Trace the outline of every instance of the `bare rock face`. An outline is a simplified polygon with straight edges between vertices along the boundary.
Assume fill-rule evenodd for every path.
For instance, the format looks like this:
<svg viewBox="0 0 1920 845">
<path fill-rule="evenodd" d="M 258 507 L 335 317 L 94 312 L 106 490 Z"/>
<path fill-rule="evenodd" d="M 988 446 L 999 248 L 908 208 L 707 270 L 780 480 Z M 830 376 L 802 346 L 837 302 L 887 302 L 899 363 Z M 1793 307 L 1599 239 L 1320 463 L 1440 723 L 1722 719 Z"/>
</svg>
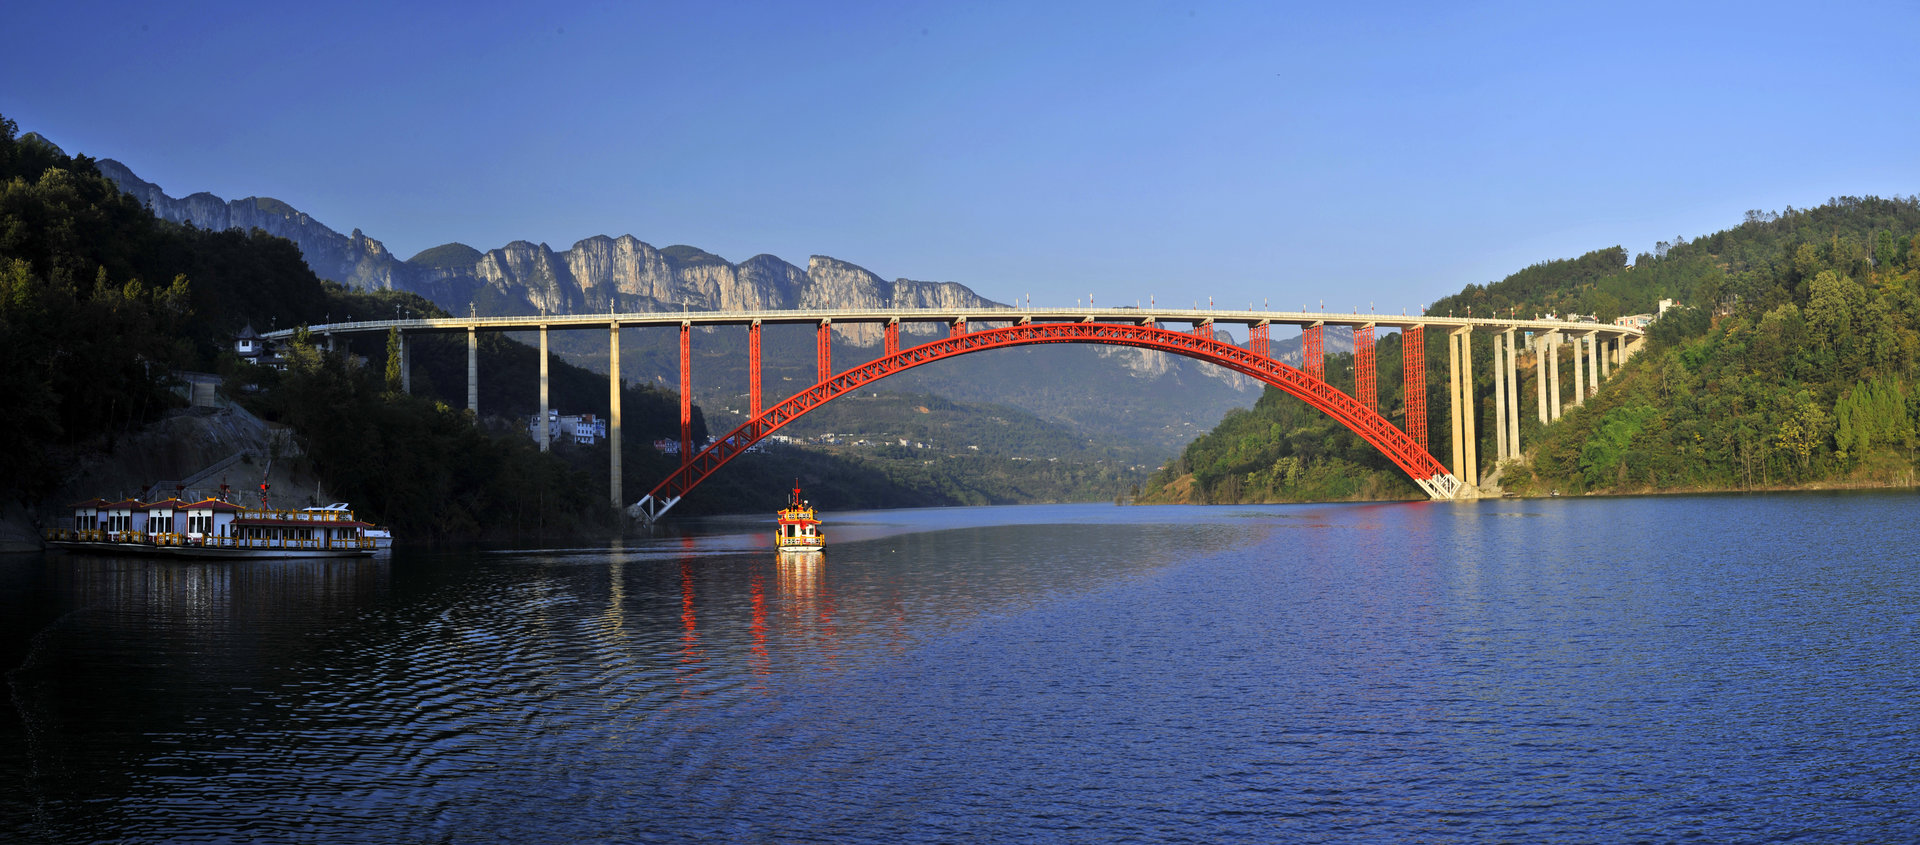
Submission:
<svg viewBox="0 0 1920 845">
<path fill-rule="evenodd" d="M 810 276 L 796 266 L 768 254 L 759 254 L 737 266 L 743 285 L 743 292 L 751 291 L 751 298 L 743 299 L 737 307 L 748 309 L 789 309 L 796 308 L 804 290 L 809 284 Z"/>
<path fill-rule="evenodd" d="M 358 229 L 344 236 L 278 199 L 252 197 L 228 202 L 204 191 L 176 200 L 117 161 L 100 160 L 101 172 L 163 218 L 213 230 L 257 228 L 295 243 L 316 275 L 358 288 L 395 289 L 419 293 L 456 314 L 474 309 L 484 314 L 549 312 L 558 314 L 661 310 L 768 310 L 802 308 L 986 308 L 995 306 L 963 285 L 898 279 L 890 282 L 861 267 L 825 256 L 812 256 L 805 271 L 772 255 L 757 255 L 738 264 L 687 245 L 658 249 L 631 235 L 587 237 L 559 254 L 546 245 L 520 241 L 477 254 L 458 246 L 459 261 L 403 261 Z M 871 326 L 837 327 L 842 335 L 861 343 L 878 343 L 881 329 Z"/>
<path fill-rule="evenodd" d="M 488 251 L 475 266 L 474 274 L 483 284 L 509 300 L 522 300 L 536 309 L 552 313 L 573 313 L 583 310 L 584 298 L 579 287 L 565 263 L 545 244 L 535 244 L 525 241 L 515 241 L 500 248 Z"/>
<path fill-rule="evenodd" d="M 657 250 L 628 234 L 616 239 L 601 235 L 577 242 L 564 254 L 567 271 L 581 288 L 585 303 L 598 307 L 590 310 L 613 311 L 621 296 L 638 297 L 666 300 L 671 280 L 671 268 Z"/>
</svg>

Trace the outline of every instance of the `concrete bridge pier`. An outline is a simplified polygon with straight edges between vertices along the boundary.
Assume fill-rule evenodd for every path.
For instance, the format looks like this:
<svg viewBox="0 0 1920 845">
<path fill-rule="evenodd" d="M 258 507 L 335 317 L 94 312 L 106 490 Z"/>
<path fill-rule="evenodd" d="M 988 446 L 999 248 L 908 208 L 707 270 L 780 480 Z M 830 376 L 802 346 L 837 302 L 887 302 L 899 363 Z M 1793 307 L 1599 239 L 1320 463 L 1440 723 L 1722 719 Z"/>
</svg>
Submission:
<svg viewBox="0 0 1920 845">
<path fill-rule="evenodd" d="M 478 399 L 477 326 L 469 325 L 467 329 L 468 368 L 468 408 L 477 420 L 478 416 Z"/>
<path fill-rule="evenodd" d="M 549 342 L 548 325 L 542 324 L 539 328 L 539 396 L 538 437 L 540 450 L 544 452 L 550 449 L 551 436 L 549 418 Z"/>
<path fill-rule="evenodd" d="M 1530 342 L 1530 350 L 1535 357 L 1536 380 L 1536 396 L 1538 408 L 1538 421 L 1543 425 L 1549 422 L 1547 398 L 1547 368 L 1548 348 L 1546 336 L 1542 334 L 1534 337 Z"/>
<path fill-rule="evenodd" d="M 1493 339 L 1493 369 L 1496 439 L 1496 462 L 1507 460 L 1510 456 L 1510 447 L 1506 423 L 1508 399 L 1505 374 L 1506 358 L 1504 347 L 1506 334 L 1494 334 Z"/>
<path fill-rule="evenodd" d="M 1561 417 L 1563 410 L 1562 404 L 1563 392 L 1560 380 L 1560 357 L 1561 337 L 1559 331 L 1555 330 L 1548 335 L 1548 390 L 1550 398 L 1550 421 L 1556 421 Z"/>
<path fill-rule="evenodd" d="M 1504 420 L 1508 428 L 1508 459 L 1518 458 L 1521 453 L 1519 433 L 1520 403 L 1517 373 L 1518 354 L 1515 344 L 1517 339 L 1516 330 L 1509 328 L 1503 335 L 1505 339 L 1507 413 Z"/>
<path fill-rule="evenodd" d="M 1467 487 L 1478 486 L 1477 449 L 1475 425 L 1477 414 L 1473 397 L 1471 354 L 1471 328 L 1463 327 L 1449 333 L 1449 375 L 1452 430 L 1452 472 Z"/>
<path fill-rule="evenodd" d="M 1580 335 L 1575 335 L 1571 337 L 1573 349 L 1572 355 L 1574 397 L 1571 403 L 1572 407 L 1578 407 L 1583 403 L 1586 396 L 1586 379 L 1584 369 L 1584 352 L 1583 345 L 1586 338 Z"/>
<path fill-rule="evenodd" d="M 1517 355 L 1514 330 L 1510 329 L 1494 335 L 1494 362 L 1493 372 L 1495 393 L 1497 462 L 1518 458 L 1520 452 L 1518 427 L 1519 411 L 1519 392 L 1517 380 Z"/>
<path fill-rule="evenodd" d="M 1588 345 L 1589 365 L 1588 370 L 1591 389 L 1587 395 L 1598 395 L 1602 379 L 1600 346 L 1602 341 L 1597 332 L 1588 334 Z"/>
<path fill-rule="evenodd" d="M 609 423 L 610 467 L 610 501 L 615 508 L 624 511 L 626 504 L 623 499 L 622 473 L 621 402 L 620 347 L 620 324 L 614 321 L 610 326 L 609 375 L 610 404 Z"/>
</svg>

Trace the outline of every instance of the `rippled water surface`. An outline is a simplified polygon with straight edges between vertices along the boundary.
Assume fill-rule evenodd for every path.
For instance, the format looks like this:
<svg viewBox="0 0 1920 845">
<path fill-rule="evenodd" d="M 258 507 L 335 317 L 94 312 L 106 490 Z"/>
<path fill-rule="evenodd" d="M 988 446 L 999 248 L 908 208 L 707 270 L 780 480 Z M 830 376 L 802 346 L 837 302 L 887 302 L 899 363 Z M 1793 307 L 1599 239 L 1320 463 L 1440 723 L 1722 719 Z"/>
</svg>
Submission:
<svg viewBox="0 0 1920 845">
<path fill-rule="evenodd" d="M 760 520 L 692 522 L 689 535 L 601 548 L 398 554 L 388 561 L 195 563 L 55 555 L 0 557 L 0 661 L 11 702 L 0 714 L 0 840 L 61 842 L 1198 841 L 1913 841 L 1920 838 L 1920 503 L 1912 493 L 1219 508 L 1026 507 L 827 515 L 832 547 L 817 560 L 778 560 Z"/>
</svg>

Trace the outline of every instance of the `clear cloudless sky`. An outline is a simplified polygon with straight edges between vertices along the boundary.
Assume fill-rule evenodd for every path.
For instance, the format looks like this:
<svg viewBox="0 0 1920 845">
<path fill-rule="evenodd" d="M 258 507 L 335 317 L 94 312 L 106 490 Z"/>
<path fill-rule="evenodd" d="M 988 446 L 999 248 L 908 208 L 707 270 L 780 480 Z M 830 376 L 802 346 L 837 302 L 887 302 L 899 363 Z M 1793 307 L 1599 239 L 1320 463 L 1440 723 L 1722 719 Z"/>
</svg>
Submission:
<svg viewBox="0 0 1920 845">
<path fill-rule="evenodd" d="M 962 282 L 992 299 L 1064 305 L 1093 293 L 1098 305 L 1205 302 L 1397 312 L 1535 263 L 1617 244 L 1632 253 L 1737 225 L 1744 210 L 1815 206 L 1834 196 L 1920 193 L 1920 7 L 1911 2 L 1514 4 L 1109 2 L 543 4 L 455 3 L 113 3 L 16 0 L 0 8 L 0 113 L 75 153 L 120 160 L 173 195 L 275 196 L 343 232 L 359 227 L 402 257 L 453 240 L 487 250 L 521 238 L 562 248 L 596 233 L 699 246 L 736 262 L 764 251 L 803 265 L 812 253 L 853 261 L 884 276 Z"/>
</svg>

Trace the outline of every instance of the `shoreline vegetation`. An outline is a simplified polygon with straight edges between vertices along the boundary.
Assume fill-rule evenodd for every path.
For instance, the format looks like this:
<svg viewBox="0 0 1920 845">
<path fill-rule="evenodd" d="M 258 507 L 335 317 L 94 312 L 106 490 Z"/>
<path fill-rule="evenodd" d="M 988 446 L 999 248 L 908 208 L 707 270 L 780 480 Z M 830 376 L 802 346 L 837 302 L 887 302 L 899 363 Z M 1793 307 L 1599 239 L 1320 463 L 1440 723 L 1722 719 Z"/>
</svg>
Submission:
<svg viewBox="0 0 1920 845">
<path fill-rule="evenodd" d="M 1629 314 L 1657 314 L 1642 348 L 1594 395 L 1545 426 L 1523 405 L 1520 434 L 1526 457 L 1498 468 L 1506 491 L 1524 495 L 1904 488 L 1920 479 L 1920 230 L 1920 198 L 1838 197 L 1816 208 L 1748 212 L 1740 226 L 1694 240 L 1678 237 L 1633 260 L 1618 246 L 1526 268 L 1498 282 L 1471 286 L 1428 307 L 1426 314 L 1579 315 L 1604 323 Z M 1401 473 L 1326 417 L 1306 413 L 1304 403 L 1270 389 L 1252 411 L 1231 415 L 1151 479 L 1135 500 L 1215 503 L 1352 498 L 1362 487 L 1404 485 L 1405 498 L 1419 498 Z M 1480 455 L 1494 454 L 1491 372 L 1474 372 Z M 1382 393 L 1398 393 L 1399 334 L 1378 343 Z M 1427 339 L 1427 396 L 1437 396 L 1447 372 L 1443 343 Z M 1341 390 L 1352 390 L 1351 355 L 1327 358 L 1328 381 Z M 1428 443 L 1451 441 L 1449 414 L 1428 413 Z M 1533 361 L 1521 361 L 1520 396 L 1532 397 L 1537 377 Z M 1405 427 L 1400 397 L 1383 398 L 1382 415 Z M 1475 335 L 1475 360 L 1491 360 L 1491 335 Z"/>
</svg>

